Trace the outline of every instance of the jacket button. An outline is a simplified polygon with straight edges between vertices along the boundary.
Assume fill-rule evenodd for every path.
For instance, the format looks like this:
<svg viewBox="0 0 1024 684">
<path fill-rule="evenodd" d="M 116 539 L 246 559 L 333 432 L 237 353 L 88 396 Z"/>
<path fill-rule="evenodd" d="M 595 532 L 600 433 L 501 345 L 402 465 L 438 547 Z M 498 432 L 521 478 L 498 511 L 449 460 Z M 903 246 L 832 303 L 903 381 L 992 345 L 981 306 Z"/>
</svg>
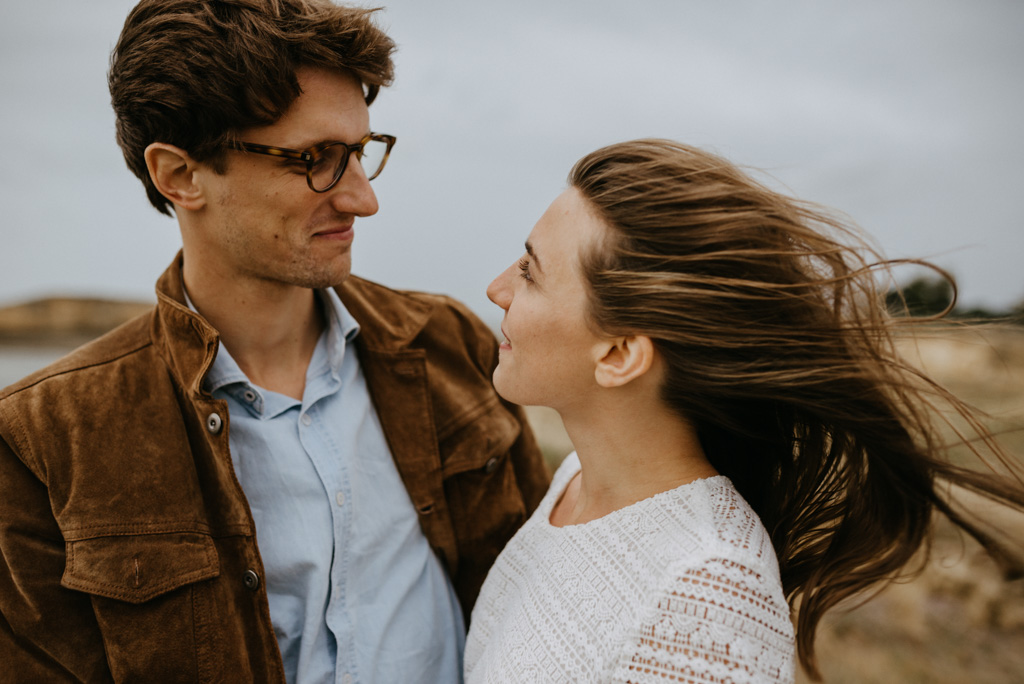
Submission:
<svg viewBox="0 0 1024 684">
<path fill-rule="evenodd" d="M 259 589 L 260 580 L 258 574 L 254 571 L 250 569 L 245 572 L 243 576 L 243 583 L 246 588 L 252 591 Z"/>
<path fill-rule="evenodd" d="M 209 432 L 214 435 L 219 434 L 223 426 L 223 422 L 219 414 L 215 413 L 210 413 L 206 420 L 206 427 Z"/>
<path fill-rule="evenodd" d="M 486 463 L 484 467 L 484 471 L 488 474 L 492 473 L 497 469 L 499 462 L 498 457 L 491 457 Z"/>
</svg>

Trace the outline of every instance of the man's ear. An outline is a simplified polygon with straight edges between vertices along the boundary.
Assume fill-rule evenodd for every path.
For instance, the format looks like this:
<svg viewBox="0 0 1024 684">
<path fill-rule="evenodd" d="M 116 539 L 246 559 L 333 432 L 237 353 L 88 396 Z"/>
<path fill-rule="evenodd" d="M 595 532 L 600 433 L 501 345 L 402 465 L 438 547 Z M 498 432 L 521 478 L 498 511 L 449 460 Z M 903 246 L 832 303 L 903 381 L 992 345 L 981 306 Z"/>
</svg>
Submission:
<svg viewBox="0 0 1024 684">
<path fill-rule="evenodd" d="M 650 338 L 642 335 L 630 335 L 611 339 L 606 343 L 603 356 L 598 360 L 595 370 L 595 377 L 598 384 L 606 388 L 620 387 L 642 376 L 649 371 L 654 363 L 656 351 Z"/>
<path fill-rule="evenodd" d="M 189 210 L 196 210 L 205 205 L 205 198 L 196 178 L 197 164 L 185 150 L 165 143 L 152 143 L 145 149 L 144 156 L 149 174 L 157 190 L 174 205 Z"/>
</svg>

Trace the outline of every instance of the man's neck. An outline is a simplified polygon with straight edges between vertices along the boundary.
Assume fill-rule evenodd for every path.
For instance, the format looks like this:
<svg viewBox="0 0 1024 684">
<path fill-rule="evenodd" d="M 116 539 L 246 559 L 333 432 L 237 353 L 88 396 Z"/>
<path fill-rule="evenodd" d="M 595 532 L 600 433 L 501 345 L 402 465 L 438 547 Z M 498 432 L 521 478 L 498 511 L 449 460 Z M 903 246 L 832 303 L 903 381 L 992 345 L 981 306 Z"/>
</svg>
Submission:
<svg viewBox="0 0 1024 684">
<path fill-rule="evenodd" d="M 325 315 L 317 300 L 314 290 L 265 281 L 251 281 L 226 283 L 189 272 L 187 262 L 183 274 L 185 287 L 195 308 L 219 333 L 221 343 L 253 384 L 272 391 L 301 400 L 304 392 L 306 373 L 318 340 L 326 324 Z"/>
</svg>

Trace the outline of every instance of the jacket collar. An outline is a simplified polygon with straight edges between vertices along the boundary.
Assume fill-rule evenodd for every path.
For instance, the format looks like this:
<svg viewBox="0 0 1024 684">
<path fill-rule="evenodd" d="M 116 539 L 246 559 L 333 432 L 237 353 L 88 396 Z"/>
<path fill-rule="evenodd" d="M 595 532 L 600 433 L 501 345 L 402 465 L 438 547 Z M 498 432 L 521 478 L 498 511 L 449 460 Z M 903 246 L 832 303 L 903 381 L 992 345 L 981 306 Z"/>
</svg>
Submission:
<svg viewBox="0 0 1024 684">
<path fill-rule="evenodd" d="M 218 352 L 219 333 L 200 315 L 187 307 L 181 276 L 183 255 L 180 250 L 175 259 L 156 282 L 157 306 L 152 325 L 151 335 L 177 381 L 193 395 L 202 393 L 202 383 Z M 335 289 L 345 306 L 360 325 L 359 338 L 368 350 L 397 353 L 408 347 L 429 320 L 434 307 L 425 299 L 393 290 L 355 276 L 351 276 Z"/>
<path fill-rule="evenodd" d="M 159 278 L 156 284 L 157 305 L 151 329 L 151 335 L 154 343 L 166 361 L 172 374 L 180 385 L 187 389 L 190 395 L 202 394 L 202 381 L 216 357 L 219 341 L 219 334 L 203 317 L 189 308 L 186 303 L 181 274 L 183 255 L 180 250 L 175 259 Z"/>
<path fill-rule="evenodd" d="M 396 352 L 407 348 L 428 322 L 435 307 L 427 300 L 408 293 L 396 291 L 356 276 L 350 276 L 343 284 L 335 288 L 345 306 L 360 325 L 360 338 L 368 350 L 390 352 Z"/>
</svg>

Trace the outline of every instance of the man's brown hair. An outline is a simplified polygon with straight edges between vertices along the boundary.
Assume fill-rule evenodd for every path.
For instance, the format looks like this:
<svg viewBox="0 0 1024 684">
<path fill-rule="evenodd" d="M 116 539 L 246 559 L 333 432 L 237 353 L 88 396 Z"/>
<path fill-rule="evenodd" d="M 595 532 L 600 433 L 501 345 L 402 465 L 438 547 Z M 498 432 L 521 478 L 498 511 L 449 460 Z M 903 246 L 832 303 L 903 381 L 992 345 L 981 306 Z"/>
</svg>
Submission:
<svg viewBox="0 0 1024 684">
<path fill-rule="evenodd" d="M 224 143 L 242 129 L 275 123 L 301 93 L 295 70 L 307 66 L 352 72 L 363 84 L 366 102 L 371 104 L 381 86 L 389 85 L 393 77 L 393 41 L 371 21 L 372 9 L 338 6 L 326 0 L 143 0 L 130 12 L 111 58 L 109 85 L 116 118 L 116 137 L 131 171 L 142 180 L 151 203 L 161 212 L 170 215 L 170 202 L 158 191 L 149 176 L 144 157 L 145 147 L 156 141 L 184 148 L 195 160 L 207 163 L 217 172 L 225 171 Z"/>
</svg>

